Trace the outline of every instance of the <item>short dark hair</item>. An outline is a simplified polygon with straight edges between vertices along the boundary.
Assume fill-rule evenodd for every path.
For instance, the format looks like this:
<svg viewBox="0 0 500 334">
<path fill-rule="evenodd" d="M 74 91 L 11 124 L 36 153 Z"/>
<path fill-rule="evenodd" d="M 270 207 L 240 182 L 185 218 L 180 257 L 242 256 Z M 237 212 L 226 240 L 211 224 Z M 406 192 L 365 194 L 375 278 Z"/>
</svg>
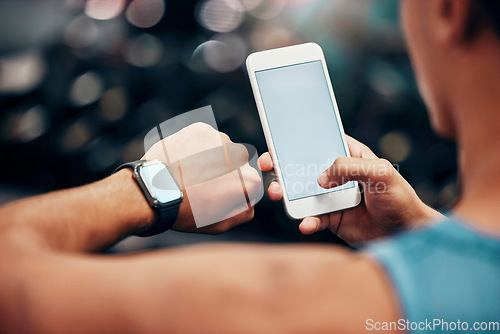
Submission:
<svg viewBox="0 0 500 334">
<path fill-rule="evenodd" d="M 471 0 L 471 11 L 465 37 L 468 39 L 474 38 L 478 31 L 485 27 L 485 25 L 492 27 L 500 39 L 500 0 Z"/>
</svg>

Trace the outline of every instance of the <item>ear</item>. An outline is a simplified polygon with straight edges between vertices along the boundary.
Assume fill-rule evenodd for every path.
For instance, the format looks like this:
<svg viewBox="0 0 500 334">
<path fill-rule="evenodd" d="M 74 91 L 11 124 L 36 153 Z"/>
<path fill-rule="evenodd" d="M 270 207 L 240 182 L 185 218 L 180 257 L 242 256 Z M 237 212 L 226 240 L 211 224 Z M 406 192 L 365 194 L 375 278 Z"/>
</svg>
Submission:
<svg viewBox="0 0 500 334">
<path fill-rule="evenodd" d="M 472 9 L 472 0 L 432 0 L 427 3 L 433 7 L 432 16 L 434 31 L 439 42 L 440 42 L 447 46 L 451 47 L 463 44 L 467 38 L 467 31 Z"/>
</svg>

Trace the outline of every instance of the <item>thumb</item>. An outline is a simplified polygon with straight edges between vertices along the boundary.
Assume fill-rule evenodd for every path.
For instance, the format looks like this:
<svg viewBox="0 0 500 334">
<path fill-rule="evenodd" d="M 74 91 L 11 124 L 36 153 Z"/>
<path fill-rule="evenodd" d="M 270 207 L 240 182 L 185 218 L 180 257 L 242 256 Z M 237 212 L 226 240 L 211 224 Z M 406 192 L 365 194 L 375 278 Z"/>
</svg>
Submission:
<svg viewBox="0 0 500 334">
<path fill-rule="evenodd" d="M 320 186 L 327 189 L 339 186 L 349 181 L 359 181 L 368 184 L 376 184 L 382 182 L 388 187 L 397 171 L 389 161 L 385 159 L 368 159 L 348 157 L 340 157 L 335 160 L 333 165 L 331 166 L 319 176 L 317 181 Z"/>
</svg>

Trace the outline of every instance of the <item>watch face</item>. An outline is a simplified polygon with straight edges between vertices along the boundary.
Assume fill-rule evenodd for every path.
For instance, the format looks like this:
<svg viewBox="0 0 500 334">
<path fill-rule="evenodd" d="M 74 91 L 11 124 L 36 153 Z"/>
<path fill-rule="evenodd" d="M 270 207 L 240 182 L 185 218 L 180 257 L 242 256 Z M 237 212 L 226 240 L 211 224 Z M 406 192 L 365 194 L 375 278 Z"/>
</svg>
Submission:
<svg viewBox="0 0 500 334">
<path fill-rule="evenodd" d="M 182 199 L 182 192 L 166 166 L 160 162 L 149 164 L 144 164 L 140 171 L 142 178 L 148 189 L 152 198 L 156 200 L 160 206 L 177 203 Z"/>
</svg>

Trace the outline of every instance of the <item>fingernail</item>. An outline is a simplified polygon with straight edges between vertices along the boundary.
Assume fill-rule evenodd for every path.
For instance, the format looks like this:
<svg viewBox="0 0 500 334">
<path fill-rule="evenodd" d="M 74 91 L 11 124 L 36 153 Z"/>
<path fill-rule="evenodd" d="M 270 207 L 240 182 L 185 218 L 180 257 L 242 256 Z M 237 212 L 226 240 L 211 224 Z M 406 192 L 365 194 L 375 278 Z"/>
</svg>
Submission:
<svg viewBox="0 0 500 334">
<path fill-rule="evenodd" d="M 323 187 L 327 186 L 329 182 L 329 178 L 325 171 L 318 178 L 318 184 Z"/>
</svg>

